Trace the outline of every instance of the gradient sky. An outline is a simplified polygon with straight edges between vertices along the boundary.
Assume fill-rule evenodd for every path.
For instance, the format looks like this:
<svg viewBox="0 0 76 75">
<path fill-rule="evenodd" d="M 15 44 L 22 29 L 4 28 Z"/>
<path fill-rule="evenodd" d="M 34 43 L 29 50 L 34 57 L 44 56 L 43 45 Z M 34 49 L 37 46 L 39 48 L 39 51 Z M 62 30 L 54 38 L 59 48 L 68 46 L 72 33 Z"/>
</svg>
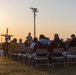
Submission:
<svg viewBox="0 0 76 75">
<path fill-rule="evenodd" d="M 51 39 L 53 39 L 54 34 L 57 33 L 59 34 L 60 38 L 64 38 L 65 39 L 71 35 L 72 33 L 75 34 L 76 34 L 76 0 L 0 0 L 0 34 L 5 34 L 6 32 L 7 27 L 9 30 L 9 34 L 12 34 L 13 35 L 12 39 L 15 38 L 20 39 L 21 37 L 23 41 L 25 40 L 27 35 L 28 35 L 28 32 L 31 32 L 31 35 L 34 36 L 34 22 L 33 13 L 31 9 L 29 8 L 32 7 L 38 8 L 39 13 L 38 11 L 36 18 L 36 34 L 38 38 L 40 34 L 43 34 Z M 3 42 L 4 41 L 4 37 L 0 36 L 0 42 Z"/>
</svg>

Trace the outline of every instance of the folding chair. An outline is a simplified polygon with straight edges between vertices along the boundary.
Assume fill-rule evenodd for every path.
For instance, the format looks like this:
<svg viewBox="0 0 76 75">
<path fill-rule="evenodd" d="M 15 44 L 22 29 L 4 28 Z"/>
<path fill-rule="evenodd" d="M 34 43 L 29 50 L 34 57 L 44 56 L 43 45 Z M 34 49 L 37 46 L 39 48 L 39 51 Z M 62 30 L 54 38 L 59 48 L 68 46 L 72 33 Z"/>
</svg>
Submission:
<svg viewBox="0 0 76 75">
<path fill-rule="evenodd" d="M 18 55 L 18 52 L 20 47 L 18 47 L 14 49 L 13 52 L 14 60 L 17 59 Z"/>
<path fill-rule="evenodd" d="M 31 48 L 29 47 L 25 47 L 23 50 L 22 58 L 23 56 L 23 62 L 25 62 L 25 56 L 27 58 L 29 51 L 30 53 Z"/>
<path fill-rule="evenodd" d="M 66 56 L 67 60 L 67 66 L 69 69 L 69 65 L 72 64 L 76 63 L 76 47 L 72 47 L 68 48 Z"/>
<path fill-rule="evenodd" d="M 54 48 L 52 52 L 52 59 L 53 69 L 55 66 L 55 64 L 64 64 L 64 68 L 66 66 L 65 63 L 65 58 L 62 54 L 63 51 L 64 53 L 64 48 Z M 63 60 L 63 61 L 62 62 L 62 60 Z"/>
<path fill-rule="evenodd" d="M 48 50 L 46 49 L 36 49 L 34 58 L 36 67 L 36 69 L 38 65 L 46 65 L 49 67 L 49 63 L 48 56 Z M 46 61 L 46 63 L 44 64 L 43 60 L 44 61 Z M 39 63 L 38 62 L 38 61 L 43 61 Z"/>
</svg>

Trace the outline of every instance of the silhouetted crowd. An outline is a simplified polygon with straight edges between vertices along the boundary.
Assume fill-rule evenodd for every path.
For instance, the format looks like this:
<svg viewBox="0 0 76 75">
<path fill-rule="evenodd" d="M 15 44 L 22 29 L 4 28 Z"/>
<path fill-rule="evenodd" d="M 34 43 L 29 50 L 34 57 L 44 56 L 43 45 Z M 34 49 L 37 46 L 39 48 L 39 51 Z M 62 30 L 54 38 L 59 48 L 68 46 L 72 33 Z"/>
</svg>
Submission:
<svg viewBox="0 0 76 75">
<path fill-rule="evenodd" d="M 66 50 L 65 51 L 70 47 L 76 47 L 76 38 L 74 34 L 71 35 L 71 38 L 67 38 L 67 39 L 64 43 L 63 39 L 60 39 L 58 34 L 54 34 L 54 38 L 55 39 L 51 40 L 47 37 L 45 37 L 42 33 L 39 37 L 39 41 L 37 37 L 32 38 L 31 34 L 30 32 L 26 38 L 25 42 L 23 44 L 22 39 L 19 39 L 19 43 L 17 43 L 17 39 L 15 37 L 14 39 L 10 41 L 10 43 L 6 40 L 3 44 L 1 48 L 3 49 L 5 54 L 7 54 L 10 49 L 12 49 L 12 50 L 17 47 L 29 47 L 34 50 L 33 51 L 34 53 L 36 49 L 42 49 L 47 48 L 50 53 L 51 54 L 54 48 L 58 48 L 62 47 Z"/>
</svg>

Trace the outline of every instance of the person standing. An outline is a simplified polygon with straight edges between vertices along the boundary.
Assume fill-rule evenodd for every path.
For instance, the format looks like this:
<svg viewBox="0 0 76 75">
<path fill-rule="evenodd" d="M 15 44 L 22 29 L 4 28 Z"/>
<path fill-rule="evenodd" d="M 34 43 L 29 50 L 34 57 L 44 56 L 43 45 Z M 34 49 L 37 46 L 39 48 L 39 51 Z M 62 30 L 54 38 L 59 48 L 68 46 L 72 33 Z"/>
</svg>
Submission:
<svg viewBox="0 0 76 75">
<path fill-rule="evenodd" d="M 32 37 L 30 32 L 29 32 L 27 37 L 26 38 L 27 41 L 29 46 L 31 45 L 32 41 Z"/>
</svg>

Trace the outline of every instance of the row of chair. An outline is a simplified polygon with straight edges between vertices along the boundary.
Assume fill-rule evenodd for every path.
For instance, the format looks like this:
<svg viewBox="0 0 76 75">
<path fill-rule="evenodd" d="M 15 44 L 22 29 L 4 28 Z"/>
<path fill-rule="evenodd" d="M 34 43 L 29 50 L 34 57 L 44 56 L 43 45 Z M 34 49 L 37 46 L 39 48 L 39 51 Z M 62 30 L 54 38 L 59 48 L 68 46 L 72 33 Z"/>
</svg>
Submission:
<svg viewBox="0 0 76 75">
<path fill-rule="evenodd" d="M 55 48 L 52 53 L 50 57 L 50 60 L 53 62 L 49 63 L 49 58 L 48 60 L 49 54 L 49 53 L 47 49 L 37 49 L 33 55 L 32 53 L 32 49 L 28 47 L 22 47 L 20 48 L 15 48 L 14 50 L 10 50 L 9 53 L 9 57 L 15 59 L 16 60 L 17 59 L 19 61 L 22 59 L 23 62 L 28 61 L 29 63 L 29 65 L 31 65 L 31 61 L 32 61 L 36 62 L 32 64 L 35 64 L 36 68 L 37 68 L 38 65 L 47 65 L 49 68 L 51 64 L 52 65 L 54 69 L 56 63 L 57 64 L 63 64 L 65 68 L 67 64 L 68 69 L 69 68 L 69 64 L 72 63 L 76 63 L 75 61 L 76 57 L 76 47 L 73 47 L 69 48 L 65 53 L 64 48 Z M 25 59 L 26 57 L 27 59 L 28 60 Z M 44 62 L 45 60 L 45 64 Z"/>
</svg>

